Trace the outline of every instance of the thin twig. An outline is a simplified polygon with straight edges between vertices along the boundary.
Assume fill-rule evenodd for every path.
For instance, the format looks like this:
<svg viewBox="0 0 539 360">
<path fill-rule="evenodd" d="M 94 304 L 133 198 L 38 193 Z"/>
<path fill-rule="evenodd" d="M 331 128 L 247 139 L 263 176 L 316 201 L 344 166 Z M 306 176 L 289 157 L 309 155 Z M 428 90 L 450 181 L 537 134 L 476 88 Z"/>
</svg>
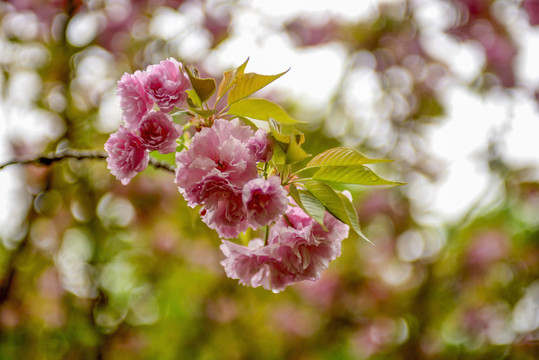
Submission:
<svg viewBox="0 0 539 360">
<path fill-rule="evenodd" d="M 47 166 L 55 162 L 68 158 L 72 158 L 80 160 L 85 159 L 106 159 L 108 155 L 105 151 L 91 150 L 78 150 L 70 149 L 68 150 L 64 150 L 60 152 L 19 159 L 16 159 L 0 165 L 0 170 L 8 166 L 17 164 L 22 165 L 28 164 L 47 165 Z M 149 164 L 156 168 L 164 169 L 170 172 L 174 173 L 174 166 L 168 163 L 150 157 Z"/>
</svg>

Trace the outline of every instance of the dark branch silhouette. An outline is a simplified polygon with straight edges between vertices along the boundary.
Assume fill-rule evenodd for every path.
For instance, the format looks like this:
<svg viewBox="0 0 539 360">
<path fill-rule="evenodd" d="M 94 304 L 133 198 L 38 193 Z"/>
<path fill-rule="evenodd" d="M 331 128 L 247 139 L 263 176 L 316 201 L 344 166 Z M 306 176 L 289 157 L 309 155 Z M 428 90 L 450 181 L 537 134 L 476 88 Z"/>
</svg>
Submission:
<svg viewBox="0 0 539 360">
<path fill-rule="evenodd" d="M 105 151 L 89 150 L 78 150 L 71 149 L 67 150 L 64 150 L 60 152 L 26 158 L 16 159 L 0 165 L 0 170 L 10 165 L 21 165 L 30 164 L 45 165 L 47 166 L 55 162 L 68 158 L 72 158 L 80 160 L 85 159 L 106 159 L 108 156 Z M 156 168 L 164 169 L 170 172 L 174 173 L 174 166 L 165 162 L 150 157 L 149 164 Z"/>
</svg>

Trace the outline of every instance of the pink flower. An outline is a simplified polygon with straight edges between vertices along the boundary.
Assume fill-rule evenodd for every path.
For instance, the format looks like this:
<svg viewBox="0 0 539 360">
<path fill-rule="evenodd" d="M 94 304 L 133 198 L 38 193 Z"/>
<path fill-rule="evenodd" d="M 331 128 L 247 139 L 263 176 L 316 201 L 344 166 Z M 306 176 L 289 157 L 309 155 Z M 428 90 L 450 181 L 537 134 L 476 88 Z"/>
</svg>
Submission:
<svg viewBox="0 0 539 360">
<path fill-rule="evenodd" d="M 286 211 L 288 201 L 286 190 L 281 186 L 281 182 L 279 176 L 271 176 L 269 179 L 257 178 L 250 181 L 243 187 L 242 199 L 247 212 L 247 217 L 250 225 L 254 228 L 262 227 L 277 219 L 281 215 Z"/>
<path fill-rule="evenodd" d="M 248 143 L 248 147 L 258 162 L 266 162 L 270 160 L 273 154 L 272 142 L 268 137 L 267 133 L 264 129 L 259 129 L 255 132 L 254 136 L 249 139 Z"/>
<path fill-rule="evenodd" d="M 246 212 L 242 202 L 241 189 L 232 184 L 218 172 L 205 177 L 203 182 L 200 183 L 200 188 L 196 188 L 197 196 L 204 203 L 204 207 L 202 220 L 211 228 L 216 230 L 221 237 L 228 238 L 234 238 L 247 229 L 248 225 Z"/>
<path fill-rule="evenodd" d="M 123 185 L 127 185 L 134 176 L 145 169 L 148 163 L 149 159 L 148 151 L 143 146 L 139 138 L 134 133 L 130 132 L 123 127 L 120 127 L 119 131 L 111 135 L 105 145 L 105 149 L 109 155 L 106 160 L 111 173 L 117 177 Z"/>
<path fill-rule="evenodd" d="M 242 246 L 229 241 L 223 240 L 220 248 L 226 258 L 220 263 L 224 266 L 227 277 L 234 279 L 239 279 L 240 284 L 256 287 L 260 286 L 263 282 L 264 272 L 263 266 L 270 258 L 267 253 L 267 249 L 263 245 L 262 239 L 254 239 L 249 242 L 249 247 Z"/>
<path fill-rule="evenodd" d="M 137 70 L 134 74 L 125 73 L 118 82 L 117 93 L 120 98 L 120 106 L 123 111 L 122 116 L 123 120 L 131 127 L 136 126 L 143 116 L 149 112 L 153 105 L 153 101 L 148 96 L 143 87 L 141 81 L 144 74 Z"/>
<path fill-rule="evenodd" d="M 241 246 L 224 240 L 221 249 L 226 257 L 222 264 L 228 277 L 239 280 L 240 284 L 256 287 L 261 286 L 274 292 L 281 292 L 288 286 L 302 280 L 316 280 L 320 278 L 320 272 L 328 268 L 329 262 L 341 255 L 341 243 L 348 235 L 349 227 L 327 213 L 324 218 L 324 224 L 328 230 L 327 231 L 298 207 L 289 207 L 286 213 L 286 219 L 283 215 L 270 230 L 268 245 L 264 246 L 262 241 L 258 239 L 251 241 L 248 247 Z"/>
<path fill-rule="evenodd" d="M 283 267 L 293 275 L 295 281 L 306 280 L 316 280 L 320 277 L 320 273 L 329 266 L 329 262 L 341 255 L 341 243 L 348 235 L 349 227 L 333 217 L 327 212 L 324 217 L 324 224 L 327 231 L 298 207 L 290 207 L 285 216 L 281 217 L 272 228 L 269 237 L 269 245 L 276 245 L 277 256 L 282 259 Z"/>
<path fill-rule="evenodd" d="M 163 154 L 174 152 L 177 146 L 176 139 L 181 135 L 181 129 L 172 121 L 172 117 L 168 114 L 160 112 L 152 111 L 143 117 L 137 129 L 142 143 L 147 150 L 156 150 Z"/>
<path fill-rule="evenodd" d="M 224 240 L 220 248 L 227 259 L 221 262 L 228 277 L 232 279 L 238 279 L 240 284 L 253 287 L 255 288 L 261 286 L 266 289 L 277 293 L 284 290 L 287 286 L 293 283 L 293 276 L 284 270 L 281 265 L 279 259 L 274 257 L 272 254 L 273 247 L 264 246 L 262 239 L 254 239 L 249 242 L 248 247 L 243 246 Z"/>
<path fill-rule="evenodd" d="M 175 181 L 190 206 L 203 203 L 205 199 L 200 197 L 200 190 L 203 186 L 206 176 L 210 174 L 220 174 L 234 186 L 240 189 L 250 180 L 257 177 L 256 161 L 247 147 L 248 140 L 252 135 L 251 129 L 246 126 L 241 126 L 238 120 L 229 121 L 221 119 L 216 119 L 212 128 L 204 128 L 194 136 L 188 150 L 181 151 L 176 157 L 177 168 Z"/>
<path fill-rule="evenodd" d="M 173 58 L 170 58 L 155 65 L 151 65 L 147 67 L 143 82 L 144 89 L 152 100 L 158 105 L 161 111 L 165 112 L 169 112 L 176 106 L 181 106 L 185 101 L 187 97 L 186 91 L 190 85 L 189 79 L 183 71 L 182 65 Z"/>
</svg>

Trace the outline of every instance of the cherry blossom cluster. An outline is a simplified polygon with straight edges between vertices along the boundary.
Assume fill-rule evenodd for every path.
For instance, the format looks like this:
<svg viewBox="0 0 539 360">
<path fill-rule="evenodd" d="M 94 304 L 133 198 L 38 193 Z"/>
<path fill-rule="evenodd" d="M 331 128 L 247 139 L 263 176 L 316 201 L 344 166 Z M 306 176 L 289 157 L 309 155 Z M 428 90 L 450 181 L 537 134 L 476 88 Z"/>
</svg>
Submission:
<svg viewBox="0 0 539 360">
<path fill-rule="evenodd" d="M 276 220 L 286 210 L 287 200 L 287 192 L 281 185 L 281 178 L 275 175 L 266 179 L 259 175 L 257 164 L 269 160 L 272 152 L 266 131 L 259 128 L 254 134 L 249 126 L 241 125 L 239 120 L 216 119 L 210 128 L 206 127 L 194 135 L 188 149 L 178 153 L 176 157 L 177 166 L 175 179 L 180 191 L 190 206 L 202 205 L 202 220 L 211 228 L 216 230 L 222 238 L 235 238 L 249 227 L 257 228 L 267 225 Z"/>
<path fill-rule="evenodd" d="M 318 280 L 322 271 L 328 268 L 329 262 L 341 255 L 341 241 L 348 237 L 349 227 L 326 212 L 324 219 L 324 226 L 329 230 L 324 230 L 321 224 L 317 223 L 300 208 L 296 206 L 288 206 L 286 211 L 273 226 L 270 231 L 267 246 L 262 239 L 255 239 L 250 241 L 248 247 L 224 240 L 220 248 L 227 258 L 220 263 L 224 266 L 227 276 L 233 279 L 239 279 L 240 284 L 255 287 L 261 286 L 276 293 L 284 290 L 287 286 L 303 280 Z"/>
<path fill-rule="evenodd" d="M 181 128 L 173 122 L 170 112 L 176 107 L 184 106 L 187 97 L 186 90 L 191 86 L 187 76 L 182 70 L 182 65 L 174 59 L 162 60 L 159 64 L 148 66 L 145 71 L 137 71 L 133 74 L 124 74 L 118 84 L 117 94 L 120 98 L 120 103 L 124 125 L 120 126 L 119 131 L 111 135 L 105 145 L 105 149 L 109 155 L 107 159 L 108 167 L 112 173 L 125 185 L 138 173 L 146 169 L 149 159 L 149 151 L 156 150 L 160 153 L 165 154 L 174 152 L 177 146 L 176 141 L 182 132 Z"/>
<path fill-rule="evenodd" d="M 212 112 L 206 117 L 191 111 L 187 91 L 191 85 L 191 73 L 186 74 L 182 64 L 171 58 L 131 74 L 124 74 L 117 85 L 124 124 L 111 136 L 104 146 L 109 155 L 107 159 L 109 170 L 125 185 L 138 173 L 145 169 L 149 161 L 149 151 L 156 151 L 163 154 L 175 152 L 179 142 L 183 149 L 176 153 L 175 183 L 190 207 L 199 207 L 202 221 L 222 238 L 221 249 L 226 258 L 222 263 L 228 277 L 239 280 L 241 284 L 280 292 L 289 285 L 302 280 L 317 280 L 330 262 L 341 254 L 341 241 L 348 236 L 350 227 L 326 212 L 322 224 L 314 220 L 289 197 L 286 179 L 282 179 L 272 159 L 275 144 L 266 130 L 245 125 L 240 119 L 231 117 L 224 112 Z M 254 230 L 263 228 L 266 240 L 252 239 L 247 247 L 223 239 L 236 238 L 250 228 Z M 171 111 L 179 109 L 192 115 L 183 128 L 174 123 Z M 187 133 L 179 141 L 184 129 Z"/>
</svg>

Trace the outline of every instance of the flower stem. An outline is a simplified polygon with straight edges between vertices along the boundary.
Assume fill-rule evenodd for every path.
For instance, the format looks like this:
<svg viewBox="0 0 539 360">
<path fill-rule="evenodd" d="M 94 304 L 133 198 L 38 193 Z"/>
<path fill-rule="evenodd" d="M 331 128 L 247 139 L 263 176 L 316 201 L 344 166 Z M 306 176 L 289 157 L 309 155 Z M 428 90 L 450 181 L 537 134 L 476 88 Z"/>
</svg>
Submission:
<svg viewBox="0 0 539 360">
<path fill-rule="evenodd" d="M 266 225 L 265 228 L 265 234 L 264 245 L 265 247 L 268 243 L 269 233 L 269 225 Z"/>
</svg>

